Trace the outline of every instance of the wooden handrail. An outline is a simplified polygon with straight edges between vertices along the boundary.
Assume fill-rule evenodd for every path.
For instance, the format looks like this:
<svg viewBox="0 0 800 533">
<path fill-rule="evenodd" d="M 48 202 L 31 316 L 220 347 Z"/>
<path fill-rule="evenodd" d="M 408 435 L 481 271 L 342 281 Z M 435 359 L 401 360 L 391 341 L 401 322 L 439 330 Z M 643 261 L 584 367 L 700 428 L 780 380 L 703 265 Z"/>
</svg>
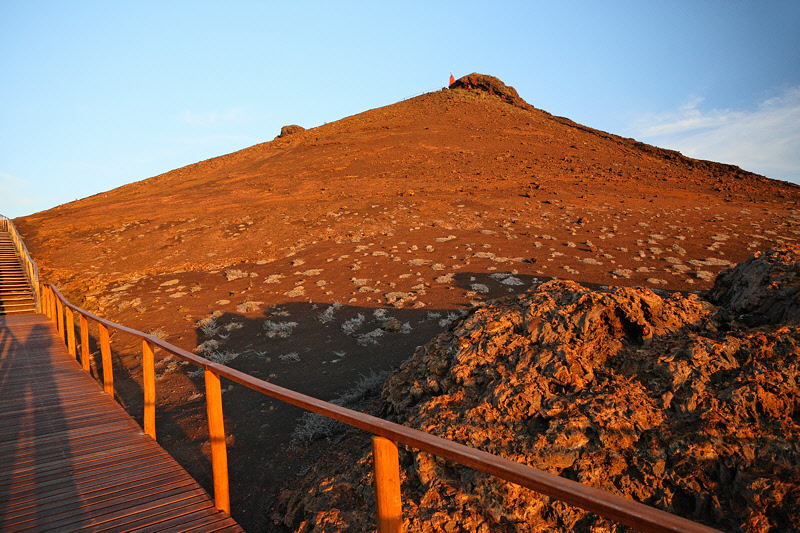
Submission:
<svg viewBox="0 0 800 533">
<path fill-rule="evenodd" d="M 376 446 L 381 450 L 374 457 L 376 480 L 389 480 L 393 487 L 375 488 L 382 502 L 378 510 L 385 508 L 387 514 L 378 516 L 378 524 L 386 524 L 379 531 L 396 531 L 395 494 L 399 494 L 399 476 L 392 475 L 392 447 L 399 443 L 430 453 L 528 488 L 645 532 L 668 532 L 709 533 L 717 530 L 632 500 L 461 444 L 369 415 L 326 402 L 276 385 L 198 356 L 155 337 L 99 317 L 68 302 L 52 284 L 45 284 L 46 301 L 54 300 L 53 304 L 45 306 L 53 315 L 60 314 L 60 307 L 81 314 L 81 337 L 83 345 L 85 319 L 91 319 L 99 324 L 103 344 L 103 332 L 111 328 L 138 337 L 151 348 L 155 346 L 205 370 L 209 431 L 212 448 L 212 461 L 216 507 L 230 513 L 228 490 L 227 463 L 219 378 L 223 377 L 271 397 L 369 432 L 378 437 Z M 108 353 L 109 378 L 106 378 L 106 353 L 103 349 L 104 384 L 110 381 L 111 361 L 109 348 Z M 64 324 L 63 318 L 47 315 L 56 323 Z M 153 372 L 151 364 L 147 364 L 147 372 Z M 388 457 L 388 463 L 379 457 Z"/>
</svg>

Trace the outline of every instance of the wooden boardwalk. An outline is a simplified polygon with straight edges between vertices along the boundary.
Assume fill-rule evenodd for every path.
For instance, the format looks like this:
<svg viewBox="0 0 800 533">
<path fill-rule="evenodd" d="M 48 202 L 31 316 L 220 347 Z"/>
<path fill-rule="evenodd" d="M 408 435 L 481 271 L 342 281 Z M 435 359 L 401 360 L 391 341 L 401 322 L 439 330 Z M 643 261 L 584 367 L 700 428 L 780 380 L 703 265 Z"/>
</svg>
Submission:
<svg viewBox="0 0 800 533">
<path fill-rule="evenodd" d="M 153 439 L 143 433 L 138 425 L 70 356 L 52 323 L 42 314 L 0 316 L 0 531 L 243 531 L 226 513 L 216 510 L 208 495 Z"/>
</svg>

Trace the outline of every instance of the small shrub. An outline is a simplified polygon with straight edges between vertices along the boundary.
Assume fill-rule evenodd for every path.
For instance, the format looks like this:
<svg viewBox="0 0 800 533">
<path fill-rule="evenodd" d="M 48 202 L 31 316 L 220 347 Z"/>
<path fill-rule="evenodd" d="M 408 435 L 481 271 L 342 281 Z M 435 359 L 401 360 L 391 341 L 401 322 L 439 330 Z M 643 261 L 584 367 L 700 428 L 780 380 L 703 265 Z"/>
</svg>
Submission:
<svg viewBox="0 0 800 533">
<path fill-rule="evenodd" d="M 248 273 L 238 269 L 229 269 L 224 272 L 224 275 L 227 281 L 231 281 L 249 276 Z"/>
<path fill-rule="evenodd" d="M 489 292 L 489 288 L 487 285 L 479 283 L 474 283 L 470 285 L 471 290 L 475 291 L 477 293 L 486 294 Z"/>
<path fill-rule="evenodd" d="M 219 347 L 219 342 L 213 339 L 211 339 L 204 342 L 195 348 L 194 352 L 200 354 L 204 356 L 211 353 Z"/>
<path fill-rule="evenodd" d="M 299 324 L 295 322 L 273 322 L 268 320 L 263 323 L 263 327 L 266 331 L 266 335 L 270 338 L 288 338 L 293 333 L 294 329 Z"/>
<path fill-rule="evenodd" d="M 343 306 L 339 303 L 335 302 L 324 311 L 317 316 L 317 320 L 322 323 L 326 323 L 334 320 L 334 313 Z"/>
<path fill-rule="evenodd" d="M 292 297 L 300 297 L 305 295 L 305 289 L 303 285 L 299 285 L 284 293 L 285 296 Z"/>
<path fill-rule="evenodd" d="M 446 327 L 453 323 L 456 320 L 460 318 L 466 314 L 466 310 L 463 310 L 459 312 L 448 312 L 447 316 L 439 320 L 440 327 Z"/>
<path fill-rule="evenodd" d="M 165 331 L 163 327 L 160 327 L 156 329 L 149 332 L 149 336 L 150 335 L 159 339 L 163 340 L 167 338 L 169 334 Z"/>
<path fill-rule="evenodd" d="M 245 313 L 257 311 L 264 302 L 250 301 L 246 301 L 236 306 L 236 311 L 239 313 Z"/>
<path fill-rule="evenodd" d="M 239 353 L 228 351 L 222 352 L 213 352 L 204 356 L 209 360 L 216 363 L 222 364 L 226 364 L 237 358 L 239 355 Z"/>
<path fill-rule="evenodd" d="M 356 331 L 361 328 L 365 320 L 365 316 L 360 313 L 356 316 L 346 321 L 341 325 L 341 329 L 345 334 L 350 335 Z"/>
<path fill-rule="evenodd" d="M 342 423 L 315 413 L 304 413 L 293 432 L 291 438 L 292 446 L 305 445 L 324 438 L 330 441 L 333 437 L 343 434 L 348 426 Z M 329 402 L 353 410 L 362 410 L 368 405 L 370 400 L 380 394 L 389 372 L 383 371 L 376 373 L 371 370 L 368 376 L 361 376 L 354 386 L 344 392 L 338 397 Z"/>
<path fill-rule="evenodd" d="M 372 344 L 378 344 L 376 339 L 384 334 L 384 330 L 379 328 L 368 333 L 362 334 L 357 337 L 356 340 L 360 345 L 365 346 Z"/>
<path fill-rule="evenodd" d="M 216 334 L 220 328 L 216 323 L 216 319 L 213 315 L 202 319 L 197 322 L 197 326 L 205 335 L 212 336 Z"/>
</svg>

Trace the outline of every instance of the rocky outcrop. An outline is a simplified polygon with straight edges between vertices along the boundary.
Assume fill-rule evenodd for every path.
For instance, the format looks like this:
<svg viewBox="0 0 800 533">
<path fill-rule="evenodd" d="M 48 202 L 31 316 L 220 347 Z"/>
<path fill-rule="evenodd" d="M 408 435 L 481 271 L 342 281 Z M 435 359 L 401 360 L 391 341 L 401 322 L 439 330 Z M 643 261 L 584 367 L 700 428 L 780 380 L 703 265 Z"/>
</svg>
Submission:
<svg viewBox="0 0 800 533">
<path fill-rule="evenodd" d="M 523 295 L 477 309 L 449 330 L 421 348 L 388 379 L 375 412 L 401 423 L 575 480 L 729 531 L 783 531 L 800 529 L 800 396 L 798 366 L 800 327 L 792 323 L 749 328 L 745 323 L 725 320 L 726 312 L 764 308 L 771 290 L 788 295 L 799 284 L 790 273 L 800 256 L 793 247 L 759 255 L 720 275 L 714 289 L 719 308 L 695 295 L 662 297 L 647 289 L 615 288 L 597 292 L 568 281 L 550 281 Z M 404 450 L 402 460 L 405 531 L 566 531 L 625 530 L 620 526 L 537 493 L 415 450 Z M 300 490 L 283 493 L 283 523 L 300 531 L 367 530 L 374 525 L 368 440 L 337 451 L 312 469 Z M 788 303 L 779 316 L 792 316 Z"/>
<path fill-rule="evenodd" d="M 286 125 L 281 128 L 281 133 L 276 138 L 284 138 L 294 134 L 306 131 L 306 129 L 298 125 Z"/>
<path fill-rule="evenodd" d="M 476 73 L 473 73 L 460 78 L 450 85 L 450 89 L 463 89 L 479 91 L 500 97 L 501 99 L 510 104 L 525 109 L 530 110 L 534 108 L 522 99 L 513 87 L 505 85 L 502 81 L 495 77 Z"/>
<path fill-rule="evenodd" d="M 788 244 L 779 249 L 756 253 L 744 263 L 720 273 L 708 295 L 709 299 L 732 313 L 734 319 L 738 319 L 752 325 L 788 323 L 795 324 L 800 323 L 800 246 Z"/>
</svg>

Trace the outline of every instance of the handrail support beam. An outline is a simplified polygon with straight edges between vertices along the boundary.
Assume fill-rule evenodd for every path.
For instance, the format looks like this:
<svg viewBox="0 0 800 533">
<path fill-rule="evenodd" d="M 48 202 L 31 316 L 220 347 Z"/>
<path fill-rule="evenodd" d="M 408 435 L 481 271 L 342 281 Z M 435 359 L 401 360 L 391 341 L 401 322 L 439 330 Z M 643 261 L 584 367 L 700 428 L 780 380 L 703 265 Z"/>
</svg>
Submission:
<svg viewBox="0 0 800 533">
<path fill-rule="evenodd" d="M 215 507 L 230 514 L 230 504 L 228 474 L 227 455 L 222 405 L 220 377 L 209 369 L 205 369 L 205 384 L 209 434 L 211 446 Z"/>
<path fill-rule="evenodd" d="M 155 414 L 155 403 L 156 399 L 155 382 L 154 347 L 151 341 L 144 338 L 142 342 L 143 360 L 143 375 L 144 397 L 144 432 L 156 440 Z"/>
</svg>

